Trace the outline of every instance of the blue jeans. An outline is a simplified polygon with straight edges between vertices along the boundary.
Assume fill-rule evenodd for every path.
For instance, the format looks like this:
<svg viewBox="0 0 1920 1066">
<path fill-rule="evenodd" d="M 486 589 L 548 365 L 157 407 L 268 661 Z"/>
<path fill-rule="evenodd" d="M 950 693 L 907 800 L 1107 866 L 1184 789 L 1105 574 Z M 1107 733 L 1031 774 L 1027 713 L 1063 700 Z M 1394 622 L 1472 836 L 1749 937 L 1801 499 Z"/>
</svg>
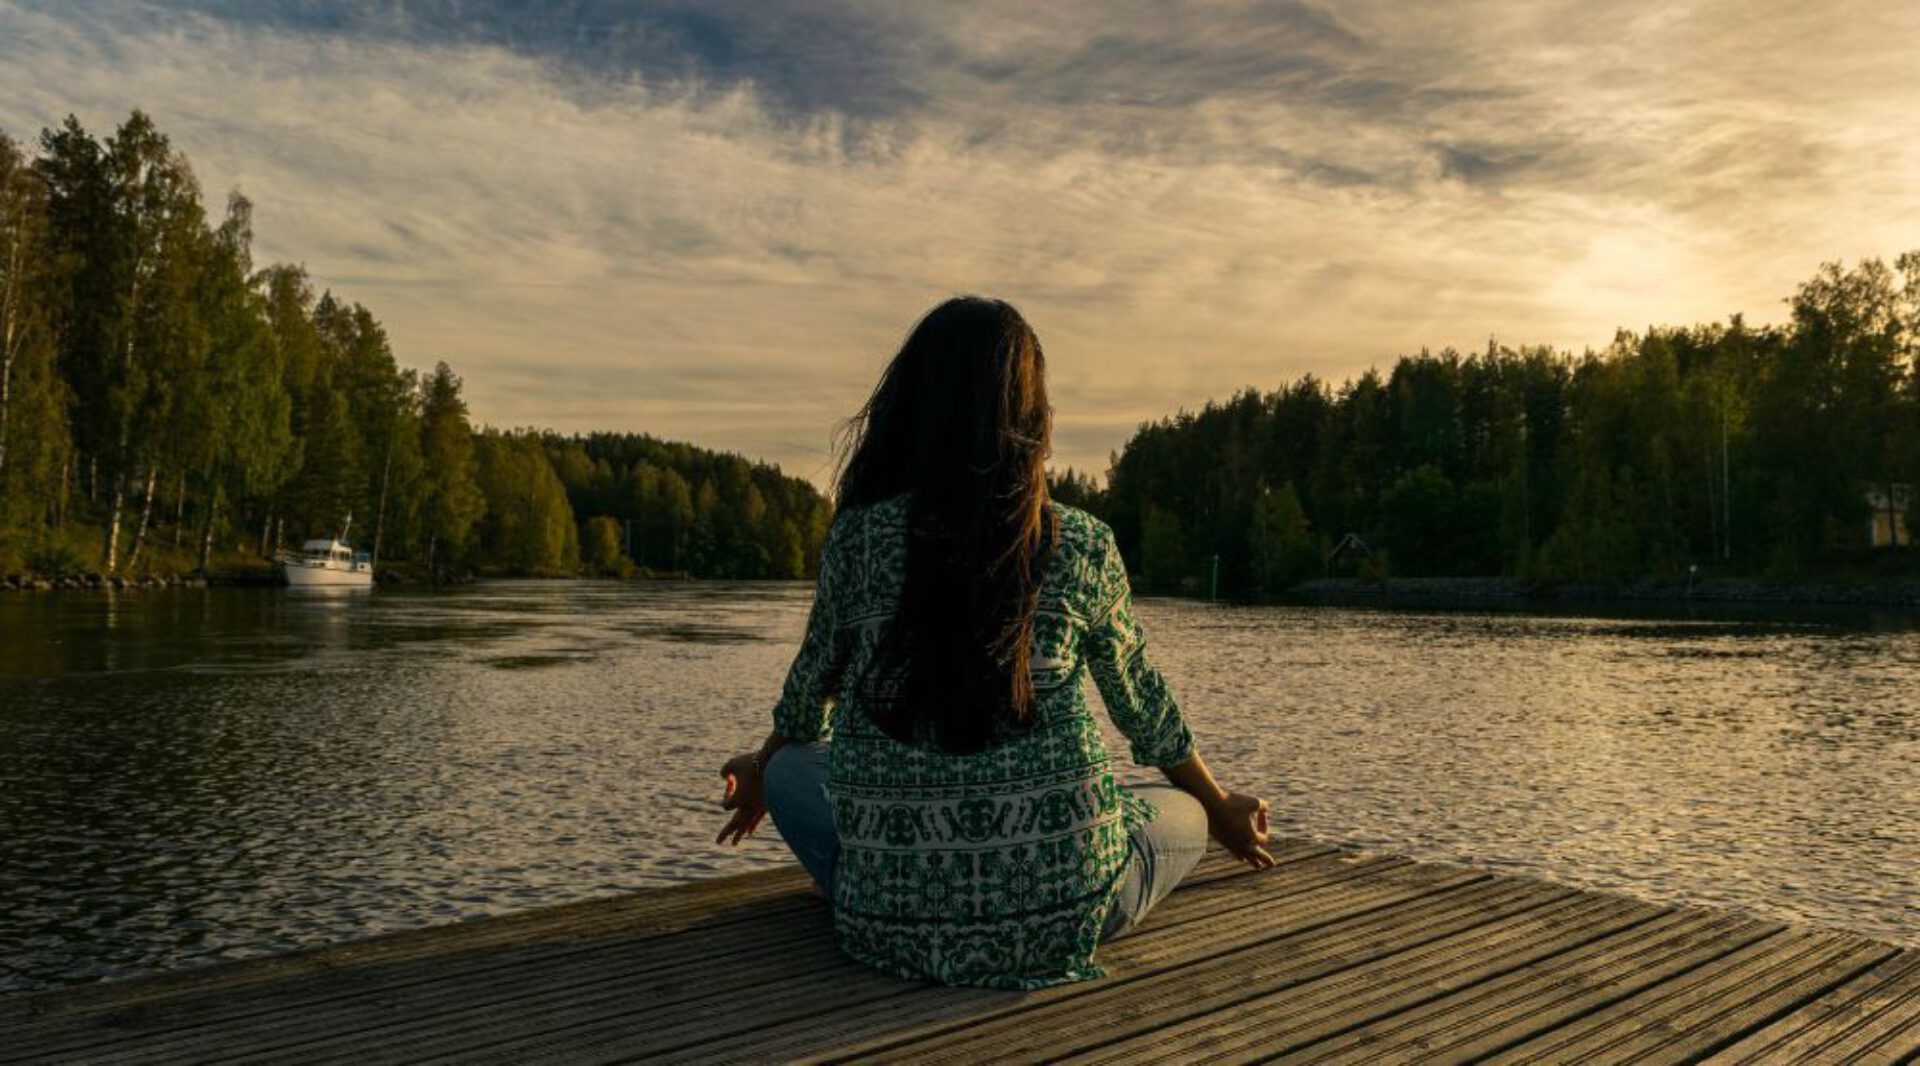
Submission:
<svg viewBox="0 0 1920 1066">
<path fill-rule="evenodd" d="M 1164 784 L 1130 789 L 1153 804 L 1159 812 L 1150 822 L 1137 828 L 1131 836 L 1128 866 L 1102 934 L 1104 941 L 1131 931 L 1195 867 L 1205 850 L 1208 838 L 1207 817 L 1200 803 L 1182 790 Z M 775 752 L 765 769 L 764 794 L 770 816 L 789 847 L 830 899 L 839 846 L 826 790 L 828 753 L 827 744 L 787 745 Z"/>
</svg>

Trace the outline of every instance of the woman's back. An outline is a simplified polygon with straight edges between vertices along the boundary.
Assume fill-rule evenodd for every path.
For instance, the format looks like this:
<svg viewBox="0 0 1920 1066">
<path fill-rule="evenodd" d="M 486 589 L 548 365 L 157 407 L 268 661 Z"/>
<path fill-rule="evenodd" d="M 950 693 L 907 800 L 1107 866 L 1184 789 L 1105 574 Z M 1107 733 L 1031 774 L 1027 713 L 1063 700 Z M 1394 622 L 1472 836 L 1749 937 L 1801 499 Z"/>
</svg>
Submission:
<svg viewBox="0 0 1920 1066">
<path fill-rule="evenodd" d="M 884 689 L 882 642 L 895 618 L 906 574 L 910 500 L 902 496 L 841 512 L 830 531 L 816 602 L 805 641 L 775 712 L 776 731 L 794 741 L 831 741 L 828 784 L 841 851 L 833 890 L 842 946 L 855 957 L 902 975 L 959 983 L 1028 989 L 1095 975 L 1092 956 L 1128 854 L 1128 834 L 1153 814 L 1150 806 L 1117 787 L 1100 733 L 1084 699 L 1083 680 L 1090 674 L 1141 764 L 1167 767 L 1188 758 L 1194 743 L 1160 675 L 1144 660 L 1142 633 L 1133 619 L 1124 566 L 1109 528 L 1081 510 L 1050 503 L 1059 535 L 1045 562 L 1030 644 L 1033 708 L 1024 724 L 984 751 L 961 755 L 895 739 L 877 726 L 866 702 Z"/>
<path fill-rule="evenodd" d="M 1195 865 L 1210 834 L 1250 865 L 1267 866 L 1263 800 L 1226 792 L 1211 775 L 1161 676 L 1144 658 L 1144 634 L 1133 618 L 1125 568 L 1110 529 L 1085 512 L 1052 503 L 1046 490 L 1052 419 L 1039 340 L 1022 316 L 1004 301 L 959 296 L 934 307 L 910 332 L 849 429 L 814 607 L 765 743 L 723 766 L 730 816 L 718 839 L 738 843 L 769 813 L 815 882 L 831 891 L 842 948 L 855 957 L 906 977 L 1020 989 L 1096 976 L 1093 954 L 1102 937 L 1124 935 Z M 1139 764 L 1161 768 L 1172 787 L 1121 788 L 1082 691 L 1089 674 Z"/>
</svg>

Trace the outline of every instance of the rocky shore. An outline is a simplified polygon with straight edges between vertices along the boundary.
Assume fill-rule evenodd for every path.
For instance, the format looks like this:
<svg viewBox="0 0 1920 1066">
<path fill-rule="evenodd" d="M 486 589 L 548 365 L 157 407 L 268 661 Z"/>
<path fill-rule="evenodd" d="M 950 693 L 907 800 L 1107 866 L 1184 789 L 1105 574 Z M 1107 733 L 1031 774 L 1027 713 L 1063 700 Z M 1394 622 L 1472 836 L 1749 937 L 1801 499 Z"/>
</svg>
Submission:
<svg viewBox="0 0 1920 1066">
<path fill-rule="evenodd" d="M 211 586 L 259 585 L 275 585 L 280 583 L 279 575 L 269 571 L 176 575 L 146 574 L 130 576 L 90 573 L 47 576 L 19 573 L 0 575 L 0 591 L 124 591 L 172 588 L 203 588 Z"/>
<path fill-rule="evenodd" d="M 0 575 L 0 592 L 107 591 L 130 591 L 178 588 L 235 587 L 274 587 L 286 584 L 278 570 L 267 568 L 219 570 L 205 574 L 175 574 L 107 575 L 96 572 L 43 575 L 14 572 Z M 383 585 L 467 584 L 474 580 L 472 575 L 444 576 L 433 583 L 411 571 L 381 569 L 376 576 L 377 583 Z"/>
</svg>

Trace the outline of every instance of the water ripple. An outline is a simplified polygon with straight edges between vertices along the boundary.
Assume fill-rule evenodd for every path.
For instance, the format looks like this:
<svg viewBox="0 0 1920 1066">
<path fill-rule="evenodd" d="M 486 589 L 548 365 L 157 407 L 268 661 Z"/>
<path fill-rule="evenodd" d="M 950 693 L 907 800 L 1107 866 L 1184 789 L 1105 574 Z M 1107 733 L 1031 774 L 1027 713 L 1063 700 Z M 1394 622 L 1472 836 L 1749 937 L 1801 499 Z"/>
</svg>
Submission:
<svg viewBox="0 0 1920 1066">
<path fill-rule="evenodd" d="M 810 591 L 787 583 L 663 585 L 496 583 L 443 592 L 388 592 L 342 600 L 259 589 L 0 599 L 0 991 L 93 980 L 257 955 L 788 862 L 772 832 L 737 850 L 716 848 L 718 762 L 757 741 L 805 621 Z M 1916 797 L 1920 632 L 1909 615 L 1573 617 L 1509 613 L 1235 607 L 1143 599 L 1152 645 L 1211 761 L 1228 783 L 1272 799 L 1277 831 L 1525 873 L 1662 900 L 1720 904 L 1919 944 L 1920 834 Z"/>
</svg>

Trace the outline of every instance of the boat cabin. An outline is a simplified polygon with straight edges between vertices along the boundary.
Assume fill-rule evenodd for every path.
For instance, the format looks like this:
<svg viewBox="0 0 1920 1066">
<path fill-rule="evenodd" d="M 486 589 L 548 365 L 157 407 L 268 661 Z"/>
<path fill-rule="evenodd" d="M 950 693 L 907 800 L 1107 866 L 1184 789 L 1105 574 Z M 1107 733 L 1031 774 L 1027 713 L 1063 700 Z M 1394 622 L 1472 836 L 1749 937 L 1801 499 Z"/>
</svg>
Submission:
<svg viewBox="0 0 1920 1066">
<path fill-rule="evenodd" d="M 299 554 L 300 561 L 312 565 L 323 565 L 331 568 L 355 570 L 365 567 L 370 563 L 370 554 L 363 552 L 354 552 L 349 546 L 337 539 L 310 539 L 302 544 Z"/>
</svg>

